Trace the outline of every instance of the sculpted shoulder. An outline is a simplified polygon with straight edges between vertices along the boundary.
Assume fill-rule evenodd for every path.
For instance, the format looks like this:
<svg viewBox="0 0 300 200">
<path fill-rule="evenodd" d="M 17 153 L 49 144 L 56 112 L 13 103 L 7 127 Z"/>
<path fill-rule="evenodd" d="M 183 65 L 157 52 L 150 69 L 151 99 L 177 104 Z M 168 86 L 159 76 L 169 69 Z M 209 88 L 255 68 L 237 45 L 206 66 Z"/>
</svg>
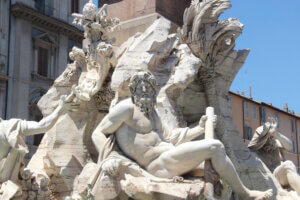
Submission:
<svg viewBox="0 0 300 200">
<path fill-rule="evenodd" d="M 131 99 L 129 98 L 124 100 L 123 100 L 118 103 L 113 107 L 110 109 L 109 114 L 111 117 L 115 116 L 113 117 L 124 118 L 122 119 L 132 116 L 134 109 L 134 105 Z"/>
<path fill-rule="evenodd" d="M 126 112 L 127 111 L 132 111 L 134 109 L 134 105 L 131 99 L 130 98 L 126 98 L 128 99 L 125 99 L 116 104 L 116 105 L 110 110 L 117 109 L 121 111 L 121 110 Z"/>
</svg>

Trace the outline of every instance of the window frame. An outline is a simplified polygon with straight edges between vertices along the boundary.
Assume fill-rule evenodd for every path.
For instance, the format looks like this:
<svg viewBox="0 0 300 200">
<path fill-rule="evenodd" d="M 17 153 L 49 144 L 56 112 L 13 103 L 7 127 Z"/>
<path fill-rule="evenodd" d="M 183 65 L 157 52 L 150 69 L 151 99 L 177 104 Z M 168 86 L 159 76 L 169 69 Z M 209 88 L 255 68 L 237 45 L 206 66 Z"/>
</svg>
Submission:
<svg viewBox="0 0 300 200">
<path fill-rule="evenodd" d="M 260 120 L 260 124 L 263 125 L 266 121 L 266 112 L 265 108 L 260 106 L 259 108 Z"/>
<path fill-rule="evenodd" d="M 275 114 L 275 119 L 277 122 L 277 128 L 281 127 L 280 126 L 280 118 L 278 113 Z"/>
<path fill-rule="evenodd" d="M 244 126 L 244 131 L 245 135 L 244 133 L 245 138 L 243 139 L 250 140 L 251 140 L 253 136 L 253 131 L 251 126 L 245 125 Z"/>
<path fill-rule="evenodd" d="M 295 121 L 292 119 L 290 120 L 291 124 L 291 132 L 294 133 L 295 133 Z"/>
<path fill-rule="evenodd" d="M 36 75 L 50 79 L 54 79 L 56 74 L 55 74 L 57 70 L 57 59 L 58 55 L 57 46 L 57 35 L 54 34 L 46 31 L 42 29 L 36 27 L 32 27 L 33 48 L 33 58 L 32 56 L 33 61 L 32 66 L 33 66 L 32 73 Z M 40 47 L 48 50 L 48 57 L 47 72 L 47 76 L 44 75 L 39 73 L 39 49 Z"/>
<path fill-rule="evenodd" d="M 49 49 L 47 48 L 41 47 L 43 46 L 38 46 L 37 51 L 37 74 L 42 76 L 47 77 L 49 76 L 49 66 L 52 66 L 50 65 L 49 64 Z"/>
<path fill-rule="evenodd" d="M 249 117 L 249 103 L 245 101 L 244 102 L 244 117 L 248 119 Z"/>
<path fill-rule="evenodd" d="M 70 4 L 71 2 L 70 9 L 70 14 L 77 13 L 79 13 L 80 1 L 81 0 L 71 0 Z"/>
<path fill-rule="evenodd" d="M 257 114 L 256 105 L 252 105 L 252 119 L 256 119 L 255 120 L 257 119 Z"/>
<path fill-rule="evenodd" d="M 295 141 L 296 140 L 292 140 L 292 149 L 293 153 L 297 153 L 297 145 Z"/>
</svg>

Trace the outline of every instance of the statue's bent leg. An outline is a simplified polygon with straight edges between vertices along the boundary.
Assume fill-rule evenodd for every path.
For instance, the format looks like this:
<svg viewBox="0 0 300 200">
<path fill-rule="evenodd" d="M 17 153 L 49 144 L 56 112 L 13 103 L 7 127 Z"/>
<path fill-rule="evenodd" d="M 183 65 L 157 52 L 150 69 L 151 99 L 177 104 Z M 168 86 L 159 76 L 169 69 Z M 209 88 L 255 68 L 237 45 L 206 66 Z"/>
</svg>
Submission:
<svg viewBox="0 0 300 200">
<path fill-rule="evenodd" d="M 219 173 L 220 177 L 230 185 L 231 185 L 234 191 L 245 198 L 250 197 L 250 199 L 263 199 L 268 196 L 273 194 L 271 191 L 263 192 L 256 191 L 252 191 L 245 187 L 241 181 L 230 159 L 226 155 L 224 146 L 219 140 L 211 139 L 204 139 L 206 140 L 195 141 L 184 143 L 175 147 L 175 148 L 164 153 L 150 164 L 147 168 L 151 173 L 159 177 L 167 178 L 171 178 L 175 176 L 181 175 L 197 167 L 203 160 L 211 159 L 214 169 Z"/>
<path fill-rule="evenodd" d="M 296 191 L 299 196 L 300 196 L 300 177 L 297 173 L 297 172 L 290 170 L 288 170 L 287 175 L 288 180 L 289 184 L 291 187 L 292 188 Z"/>
<path fill-rule="evenodd" d="M 300 195 L 300 176 L 298 175 L 296 167 L 292 161 L 286 161 L 284 162 L 274 170 L 274 174 L 275 176 L 282 186 L 284 186 L 288 185 L 297 192 L 298 195 Z"/>
<path fill-rule="evenodd" d="M 210 159 L 213 153 L 212 149 L 218 149 L 223 145 L 219 141 L 215 140 L 201 140 L 199 141 L 195 141 L 184 143 L 173 148 L 173 149 L 163 153 L 147 167 L 147 170 L 159 177 L 170 178 L 181 175 L 190 171 L 198 167 L 202 161 L 207 160 L 205 159 Z"/>
</svg>

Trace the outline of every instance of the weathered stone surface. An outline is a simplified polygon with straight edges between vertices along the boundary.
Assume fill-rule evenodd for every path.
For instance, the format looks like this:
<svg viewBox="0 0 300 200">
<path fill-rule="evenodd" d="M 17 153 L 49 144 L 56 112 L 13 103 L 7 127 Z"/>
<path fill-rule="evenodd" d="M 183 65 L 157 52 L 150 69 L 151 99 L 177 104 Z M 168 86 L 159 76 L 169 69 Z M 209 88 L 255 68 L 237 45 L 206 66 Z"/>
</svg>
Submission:
<svg viewBox="0 0 300 200">
<path fill-rule="evenodd" d="M 119 94 L 119 98 L 125 97 L 129 96 L 128 84 L 131 77 L 135 72 L 140 71 L 147 70 L 154 71 L 157 66 L 160 63 L 169 56 L 176 42 L 176 36 L 169 36 L 169 32 L 171 27 L 171 22 L 166 19 L 162 17 L 157 20 L 142 34 L 136 35 L 129 39 L 121 48 L 124 49 L 121 57 L 119 58 L 118 63 L 115 69 L 112 77 L 111 88 Z"/>
<path fill-rule="evenodd" d="M 197 199 L 205 199 L 201 194 L 204 186 L 204 182 L 184 183 L 158 183 L 152 182 L 142 177 L 134 177 L 128 174 L 125 179 L 121 181 L 121 187 L 124 192 L 130 197 L 134 199 L 143 200 L 159 200 L 157 199 L 166 200 L 179 200 L 192 199 L 190 200 Z"/>
<path fill-rule="evenodd" d="M 99 166 L 95 163 L 89 163 L 85 165 L 85 166 L 78 177 L 76 179 L 74 184 L 74 188 L 77 194 L 81 194 L 85 192 L 88 188 L 88 182 L 91 177 L 99 170 Z"/>
<path fill-rule="evenodd" d="M 236 74 L 245 61 L 249 52 L 249 49 L 236 51 L 234 48 L 235 41 L 242 31 L 243 25 L 236 19 L 222 20 L 218 21 L 219 16 L 225 10 L 231 7 L 230 0 L 212 0 L 210 1 L 193 1 L 190 7 L 186 11 L 184 17 L 184 24 L 183 28 L 180 32 L 180 36 L 183 41 L 188 44 L 193 53 L 203 62 L 199 70 L 199 75 L 196 80 L 201 86 L 197 92 L 204 92 L 207 105 L 214 107 L 218 116 L 217 132 L 217 138 L 221 140 L 226 147 L 226 151 L 233 162 L 243 181 L 248 187 L 261 190 L 269 188 L 273 188 L 276 194 L 280 187 L 270 172 L 255 154 L 251 154 L 239 136 L 232 118 L 229 107 L 229 102 L 227 97 L 230 86 Z M 189 113 L 185 113 L 188 115 L 184 118 L 190 118 Z"/>
<path fill-rule="evenodd" d="M 39 108 L 45 116 L 50 114 L 57 105 L 58 100 L 61 95 L 68 95 L 66 100 L 70 105 L 66 114 L 60 117 L 58 121 L 52 129 L 46 133 L 36 153 L 31 160 L 28 165 L 32 169 L 38 171 L 43 171 L 51 178 L 52 186 L 52 192 L 56 193 L 60 196 L 70 195 L 73 190 L 74 182 L 75 178 L 80 174 L 85 164 L 93 159 L 96 160 L 97 156 L 96 152 L 91 140 L 91 134 L 95 127 L 103 117 L 108 110 L 113 94 L 109 89 L 109 77 L 110 70 L 116 63 L 116 59 L 112 45 L 114 39 L 110 37 L 110 33 L 114 30 L 119 22 L 118 19 L 113 19 L 107 18 L 106 7 L 102 7 L 98 12 L 96 7 L 92 1 L 84 5 L 83 14 L 73 14 L 75 24 L 83 27 L 85 39 L 83 42 L 83 49 L 74 47 L 70 53 L 70 58 L 73 62 L 67 65 L 66 70 L 56 79 L 54 84 L 51 88 L 41 99 L 38 104 Z"/>
<path fill-rule="evenodd" d="M 5 182 L 1 185 L 0 192 L 0 199 L 3 200 L 9 200 L 13 198 L 13 197 L 20 196 L 22 194 L 22 190 L 21 189 L 18 185 L 13 182 L 9 180 Z"/>
<path fill-rule="evenodd" d="M 36 153 L 28 164 L 28 167 L 34 170 L 42 170 L 46 172 L 49 177 L 54 176 L 61 181 L 56 181 L 56 192 L 71 192 L 73 189 L 73 183 L 76 176 L 79 175 L 82 170 L 84 165 L 91 159 L 89 152 L 88 145 L 89 143 L 84 140 L 88 140 L 90 132 L 99 120 L 98 117 L 102 117 L 95 110 L 94 113 L 90 112 L 83 112 L 79 115 L 72 113 L 67 114 L 61 117 L 58 122 L 44 137 Z"/>
<path fill-rule="evenodd" d="M 155 71 L 156 76 L 160 78 L 164 76 L 169 78 L 165 83 L 161 83 L 162 87 L 158 95 L 157 99 L 158 109 L 164 122 L 170 125 L 170 127 L 175 128 L 183 126 L 187 124 L 185 120 L 182 117 L 183 111 L 182 106 L 186 105 L 186 101 L 193 101 L 191 96 L 185 94 L 183 99 L 181 99 L 182 104 L 180 104 L 180 99 L 181 96 L 185 90 L 195 79 L 197 75 L 199 69 L 201 65 L 201 60 L 194 56 L 191 52 L 189 48 L 186 44 L 182 44 L 175 47 L 173 54 L 166 60 L 166 64 L 162 63 L 157 67 L 158 71 Z M 196 107 L 202 108 L 206 108 L 205 101 L 198 101 Z M 192 102 L 189 102 L 188 106 L 192 107 Z M 204 102 L 204 107 L 199 106 Z M 191 108 L 195 110 L 195 107 Z"/>
</svg>

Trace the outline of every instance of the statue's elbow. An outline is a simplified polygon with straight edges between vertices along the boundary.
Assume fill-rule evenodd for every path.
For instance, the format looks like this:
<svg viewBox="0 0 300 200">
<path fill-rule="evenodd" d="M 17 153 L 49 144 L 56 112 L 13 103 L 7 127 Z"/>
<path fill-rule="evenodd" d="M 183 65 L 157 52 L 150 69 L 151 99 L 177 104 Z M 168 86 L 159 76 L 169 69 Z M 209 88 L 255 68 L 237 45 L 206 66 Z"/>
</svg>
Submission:
<svg viewBox="0 0 300 200">
<path fill-rule="evenodd" d="M 98 134 L 101 134 L 97 131 L 95 131 L 93 132 L 91 137 L 93 141 L 96 141 L 98 136 Z"/>
</svg>

